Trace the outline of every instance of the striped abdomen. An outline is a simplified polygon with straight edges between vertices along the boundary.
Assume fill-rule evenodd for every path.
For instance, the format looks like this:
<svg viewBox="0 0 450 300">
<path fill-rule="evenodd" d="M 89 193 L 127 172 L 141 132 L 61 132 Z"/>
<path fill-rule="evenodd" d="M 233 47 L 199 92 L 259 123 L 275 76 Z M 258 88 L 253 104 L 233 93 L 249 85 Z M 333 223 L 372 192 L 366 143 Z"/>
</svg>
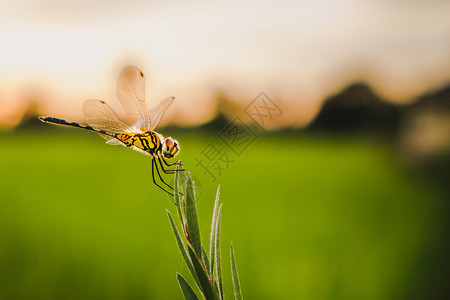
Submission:
<svg viewBox="0 0 450 300">
<path fill-rule="evenodd" d="M 97 130 L 92 127 L 88 125 L 83 125 L 75 122 L 67 121 L 63 119 L 52 117 L 44 117 L 40 116 L 39 119 L 43 122 L 59 125 L 66 126 L 74 127 L 88 130 L 96 132 L 100 134 L 106 135 L 111 137 L 114 138 L 116 137 L 115 133 L 109 131 L 103 130 Z"/>
</svg>

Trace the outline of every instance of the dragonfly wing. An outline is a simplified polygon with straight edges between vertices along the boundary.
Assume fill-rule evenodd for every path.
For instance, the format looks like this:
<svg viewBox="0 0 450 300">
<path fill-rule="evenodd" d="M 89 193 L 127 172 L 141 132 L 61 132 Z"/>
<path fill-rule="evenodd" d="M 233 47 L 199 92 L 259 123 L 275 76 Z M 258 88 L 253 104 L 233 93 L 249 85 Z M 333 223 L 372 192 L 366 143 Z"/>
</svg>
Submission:
<svg viewBox="0 0 450 300">
<path fill-rule="evenodd" d="M 143 72 L 138 68 L 134 66 L 126 66 L 121 72 L 117 81 L 117 88 L 116 93 L 119 100 L 126 111 L 130 114 L 137 114 L 138 120 L 144 129 L 149 129 L 151 125 L 151 121 L 148 109 L 145 100 L 145 78 Z"/>
<path fill-rule="evenodd" d="M 121 133 L 126 132 L 131 130 L 126 124 L 122 122 L 114 111 L 106 102 L 101 100 L 92 99 L 90 100 L 86 100 L 83 105 L 83 111 L 85 115 L 87 123 L 92 127 L 97 130 L 104 130 L 111 133 Z M 110 136 L 98 133 L 107 140 L 111 140 Z"/>
<path fill-rule="evenodd" d="M 161 101 L 150 110 L 150 114 L 151 124 L 150 129 L 153 130 L 157 127 L 162 118 L 167 110 L 173 102 L 175 98 L 173 97 L 169 97 Z"/>
<path fill-rule="evenodd" d="M 108 138 L 104 138 L 107 139 L 106 143 L 110 145 L 123 145 L 125 144 L 117 139 L 111 139 L 109 136 Z"/>
</svg>

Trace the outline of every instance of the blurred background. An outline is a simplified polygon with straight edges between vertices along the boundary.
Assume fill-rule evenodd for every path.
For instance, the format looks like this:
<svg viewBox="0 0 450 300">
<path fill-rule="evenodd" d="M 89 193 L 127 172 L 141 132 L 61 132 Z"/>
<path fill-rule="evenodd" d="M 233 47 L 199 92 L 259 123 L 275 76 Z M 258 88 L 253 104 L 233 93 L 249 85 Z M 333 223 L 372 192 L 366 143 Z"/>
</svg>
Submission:
<svg viewBox="0 0 450 300">
<path fill-rule="evenodd" d="M 419 1 L 257 1 L 85 1 L 0 1 L 0 299 L 182 299 L 175 276 L 176 270 L 189 278 L 164 210 L 176 211 L 168 196 L 151 183 L 151 162 L 143 154 L 120 147 L 107 145 L 95 134 L 71 128 L 61 128 L 38 122 L 37 115 L 50 115 L 83 123 L 82 102 L 93 97 L 107 101 L 125 121 L 132 122 L 115 98 L 115 83 L 122 67 L 134 63 L 146 73 L 147 101 L 150 106 L 169 95 L 177 97 L 157 131 L 178 140 L 182 147 L 178 157 L 196 179 L 201 232 L 207 242 L 216 188 L 221 184 L 225 297 L 232 298 L 229 258 L 229 242 L 234 243 L 242 290 L 246 299 L 448 299 L 450 295 L 449 226 L 450 110 L 450 1 Z"/>
</svg>

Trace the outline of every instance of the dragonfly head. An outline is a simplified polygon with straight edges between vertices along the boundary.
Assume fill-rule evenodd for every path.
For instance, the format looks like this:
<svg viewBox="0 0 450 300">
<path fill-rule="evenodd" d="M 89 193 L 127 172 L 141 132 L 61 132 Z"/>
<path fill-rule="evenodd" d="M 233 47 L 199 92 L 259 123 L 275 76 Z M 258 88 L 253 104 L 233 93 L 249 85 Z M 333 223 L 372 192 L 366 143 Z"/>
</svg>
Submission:
<svg viewBox="0 0 450 300">
<path fill-rule="evenodd" d="M 170 137 L 164 139 L 162 147 L 162 152 L 165 158 L 172 158 L 177 155 L 180 149 L 178 142 Z"/>
</svg>

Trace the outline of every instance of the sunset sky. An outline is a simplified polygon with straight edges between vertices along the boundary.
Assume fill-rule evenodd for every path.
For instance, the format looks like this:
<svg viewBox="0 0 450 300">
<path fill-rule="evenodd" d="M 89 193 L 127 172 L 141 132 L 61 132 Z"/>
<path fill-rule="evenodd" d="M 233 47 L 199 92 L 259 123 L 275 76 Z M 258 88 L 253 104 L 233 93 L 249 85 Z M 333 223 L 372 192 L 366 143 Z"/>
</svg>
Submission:
<svg viewBox="0 0 450 300">
<path fill-rule="evenodd" d="M 24 104 L 24 99 L 37 99 L 41 104 L 41 113 L 82 120 L 81 104 L 87 98 L 100 98 L 111 102 L 114 108 L 120 109 L 115 98 L 115 80 L 123 66 L 134 63 L 147 74 L 147 99 L 151 103 L 169 96 L 176 96 L 177 100 L 168 115 L 168 119 L 176 119 L 181 123 L 193 124 L 202 122 L 212 117 L 213 99 L 218 92 L 225 92 L 235 99 L 247 102 L 263 91 L 289 109 L 285 125 L 301 126 L 312 117 L 326 96 L 339 91 L 347 84 L 357 80 L 368 81 L 383 98 L 398 102 L 410 101 L 420 94 L 440 87 L 450 82 L 450 2 L 442 0 L 422 1 L 418 0 L 316 1 L 145 1 L 141 0 L 121 1 L 89 1 L 26 0 L 22 1 L 0 1 L 0 124 L 12 123 Z"/>
</svg>

